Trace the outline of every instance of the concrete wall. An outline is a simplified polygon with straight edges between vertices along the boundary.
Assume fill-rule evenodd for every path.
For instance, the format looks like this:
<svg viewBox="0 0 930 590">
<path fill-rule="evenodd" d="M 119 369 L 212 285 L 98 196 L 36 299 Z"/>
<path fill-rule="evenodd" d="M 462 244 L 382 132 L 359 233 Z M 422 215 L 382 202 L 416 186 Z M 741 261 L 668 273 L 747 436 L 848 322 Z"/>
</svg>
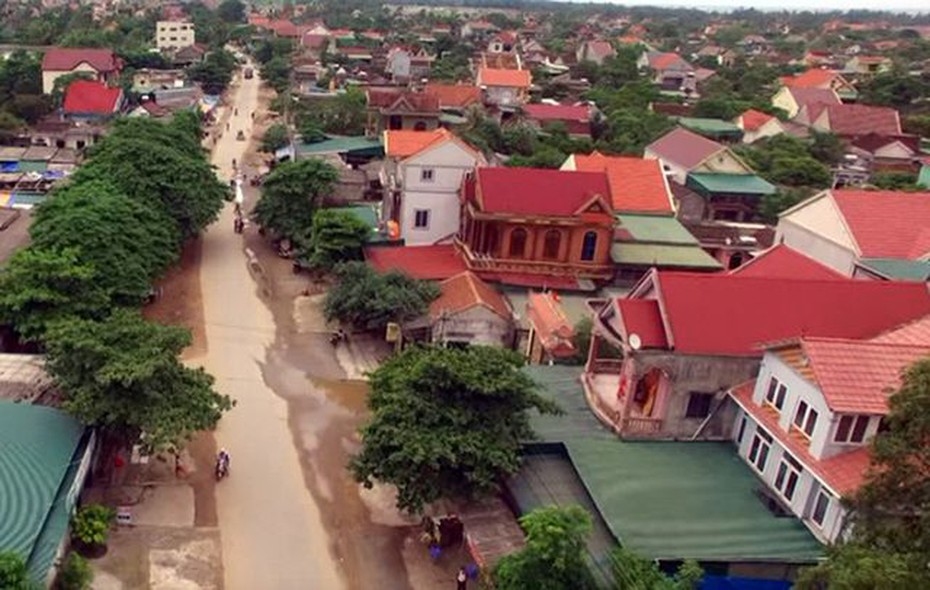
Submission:
<svg viewBox="0 0 930 590">
<path fill-rule="evenodd" d="M 832 199 L 825 195 L 807 202 L 808 204 L 795 210 L 780 218 L 776 230 L 775 243 L 783 243 L 831 267 L 848 276 L 852 276 L 857 255 L 853 239 L 843 222 L 841 215 Z"/>
<path fill-rule="evenodd" d="M 693 172 L 730 173 L 740 174 L 751 172 L 746 165 L 736 158 L 728 148 L 715 154 L 700 165 L 692 169 Z"/>
<path fill-rule="evenodd" d="M 513 324 L 483 306 L 476 306 L 467 310 L 451 315 L 443 320 L 434 321 L 432 327 L 432 342 L 465 342 L 472 344 L 511 347 L 513 335 Z"/>
<path fill-rule="evenodd" d="M 95 68 L 86 62 L 82 62 L 76 66 L 73 70 L 67 71 L 47 71 L 43 70 L 42 74 L 43 80 L 43 93 L 47 94 L 51 94 L 54 89 L 55 80 L 60 77 L 71 73 L 84 72 L 91 74 L 97 80 L 105 81 L 105 76 L 100 75 Z"/>
<path fill-rule="evenodd" d="M 403 188 L 400 218 L 401 234 L 407 245 L 419 245 L 432 244 L 457 232 L 460 226 L 460 206 L 458 193 L 464 174 L 474 169 L 478 161 L 478 156 L 451 139 L 436 148 L 427 150 L 400 163 L 397 173 Z M 429 210 L 429 226 L 425 228 L 414 228 L 416 210 Z M 431 180 L 424 180 L 423 170 L 432 170 Z"/>
<path fill-rule="evenodd" d="M 728 399 L 727 392 L 731 387 L 753 378 L 759 365 L 758 358 L 693 356 L 660 352 L 643 351 L 635 354 L 637 376 L 642 376 L 652 367 L 659 367 L 669 376 L 672 386 L 667 397 L 664 416 L 656 416 L 663 418 L 661 433 L 662 438 L 691 439 L 706 418 L 685 418 L 691 392 L 715 393 L 711 408 L 712 417 L 697 438 L 717 440 L 729 438 L 736 406 Z"/>
<path fill-rule="evenodd" d="M 798 112 L 799 106 L 789 91 L 787 87 L 783 87 L 772 97 L 772 103 L 774 107 L 780 108 L 786 111 L 789 118 L 793 118 Z"/>
<path fill-rule="evenodd" d="M 525 100 L 524 92 L 520 89 L 512 87 L 488 86 L 486 89 L 486 95 L 489 102 L 498 105 L 513 105 L 522 104 Z"/>
<path fill-rule="evenodd" d="M 188 22 L 166 21 L 158 21 L 156 27 L 156 46 L 159 50 L 170 49 L 178 49 L 191 46 L 195 44 L 195 29 L 193 23 Z"/>
</svg>

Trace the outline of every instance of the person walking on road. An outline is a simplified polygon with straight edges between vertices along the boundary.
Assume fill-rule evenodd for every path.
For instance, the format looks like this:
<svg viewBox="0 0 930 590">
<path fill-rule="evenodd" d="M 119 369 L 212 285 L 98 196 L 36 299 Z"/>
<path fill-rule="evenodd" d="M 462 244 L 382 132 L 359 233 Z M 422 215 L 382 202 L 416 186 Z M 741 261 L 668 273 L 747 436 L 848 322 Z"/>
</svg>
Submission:
<svg viewBox="0 0 930 590">
<path fill-rule="evenodd" d="M 461 567 L 458 572 L 456 579 L 457 585 L 455 590 L 467 590 L 467 583 L 468 577 L 465 568 Z"/>
</svg>

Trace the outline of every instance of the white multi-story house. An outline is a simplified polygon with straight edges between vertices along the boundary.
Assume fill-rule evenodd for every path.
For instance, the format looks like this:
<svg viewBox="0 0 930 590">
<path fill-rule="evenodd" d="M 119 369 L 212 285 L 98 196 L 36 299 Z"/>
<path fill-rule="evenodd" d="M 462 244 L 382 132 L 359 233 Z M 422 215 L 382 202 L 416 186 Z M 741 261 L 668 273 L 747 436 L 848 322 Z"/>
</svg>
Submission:
<svg viewBox="0 0 930 590">
<path fill-rule="evenodd" d="M 400 234 L 406 245 L 427 245 L 450 242 L 458 230 L 460 223 L 460 209 L 459 192 L 463 176 L 477 167 L 487 165 L 481 153 L 445 129 L 432 131 L 389 130 L 384 132 L 385 161 L 380 172 L 380 178 L 385 190 L 383 213 L 385 221 L 391 220 L 398 223 Z"/>
<path fill-rule="evenodd" d="M 847 512 L 840 500 L 854 493 L 863 484 L 870 461 L 868 444 L 878 431 L 887 409 L 888 394 L 899 385 L 901 371 L 917 360 L 930 355 L 930 320 L 929 316 L 867 340 L 804 337 L 772 345 L 765 352 L 757 379 L 732 389 L 729 394 L 738 406 L 733 431 L 738 453 L 756 472 L 764 484 L 761 494 L 774 509 L 789 512 L 797 517 L 823 542 L 831 543 L 844 536 Z"/>
<path fill-rule="evenodd" d="M 181 21 L 158 21 L 156 25 L 156 46 L 159 51 L 170 50 L 174 50 L 192 46 L 195 44 L 195 27 L 193 23 Z"/>
</svg>

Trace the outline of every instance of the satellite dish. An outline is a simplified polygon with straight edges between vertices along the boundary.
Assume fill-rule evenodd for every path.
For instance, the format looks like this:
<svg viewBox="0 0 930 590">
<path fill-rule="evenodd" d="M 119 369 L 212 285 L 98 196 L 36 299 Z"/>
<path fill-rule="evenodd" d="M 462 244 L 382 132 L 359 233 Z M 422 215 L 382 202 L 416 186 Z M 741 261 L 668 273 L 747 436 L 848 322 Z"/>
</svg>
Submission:
<svg viewBox="0 0 930 590">
<path fill-rule="evenodd" d="M 629 335 L 628 341 L 629 345 L 633 350 L 637 350 L 641 349 L 642 345 L 642 341 L 639 335 L 635 333 Z"/>
</svg>

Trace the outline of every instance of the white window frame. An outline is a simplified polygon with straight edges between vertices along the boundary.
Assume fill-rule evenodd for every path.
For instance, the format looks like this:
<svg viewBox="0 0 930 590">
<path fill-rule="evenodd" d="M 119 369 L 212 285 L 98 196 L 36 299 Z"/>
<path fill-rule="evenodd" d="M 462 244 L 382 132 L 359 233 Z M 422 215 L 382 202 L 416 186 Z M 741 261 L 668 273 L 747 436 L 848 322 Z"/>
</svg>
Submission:
<svg viewBox="0 0 930 590">
<path fill-rule="evenodd" d="M 788 453 L 784 452 L 778 467 L 773 485 L 788 502 L 791 502 L 795 494 L 803 472 L 799 462 Z"/>
<path fill-rule="evenodd" d="M 792 426 L 810 440 L 816 428 L 816 424 L 820 414 L 810 404 L 803 400 L 800 400 L 796 409 L 794 417 L 792 421 Z"/>
<path fill-rule="evenodd" d="M 430 168 L 422 168 L 420 178 L 421 182 L 430 183 L 435 182 L 435 173 L 434 169 Z"/>
<path fill-rule="evenodd" d="M 766 466 L 768 457 L 770 453 L 773 440 L 771 436 L 764 429 L 757 427 L 753 437 L 747 457 L 752 465 L 758 472 L 763 473 Z"/>
<path fill-rule="evenodd" d="M 869 425 L 870 416 L 866 415 L 844 414 L 846 415 L 840 415 L 833 438 L 833 442 L 839 444 L 862 444 L 865 440 Z M 840 431 L 843 420 L 849 420 L 850 422 L 845 438 L 840 438 Z M 864 422 L 865 426 L 862 429 L 862 434 L 858 441 L 853 438 L 858 425 Z"/>
<path fill-rule="evenodd" d="M 833 501 L 833 496 L 823 488 L 821 488 L 816 495 L 810 515 L 810 520 L 819 528 L 823 528 L 824 523 Z M 818 504 L 822 498 L 825 503 L 822 516 L 819 522 L 816 517 Z"/>
<path fill-rule="evenodd" d="M 786 398 L 787 398 L 787 386 L 774 376 L 771 376 L 769 382 L 765 395 L 765 399 L 766 403 L 780 412 L 783 410 Z"/>
<path fill-rule="evenodd" d="M 415 209 L 414 212 L 413 228 L 419 230 L 425 230 L 429 229 L 431 213 L 431 210 L 427 209 Z M 420 214 L 423 214 L 425 218 L 425 224 L 421 225 L 419 222 Z"/>
</svg>

